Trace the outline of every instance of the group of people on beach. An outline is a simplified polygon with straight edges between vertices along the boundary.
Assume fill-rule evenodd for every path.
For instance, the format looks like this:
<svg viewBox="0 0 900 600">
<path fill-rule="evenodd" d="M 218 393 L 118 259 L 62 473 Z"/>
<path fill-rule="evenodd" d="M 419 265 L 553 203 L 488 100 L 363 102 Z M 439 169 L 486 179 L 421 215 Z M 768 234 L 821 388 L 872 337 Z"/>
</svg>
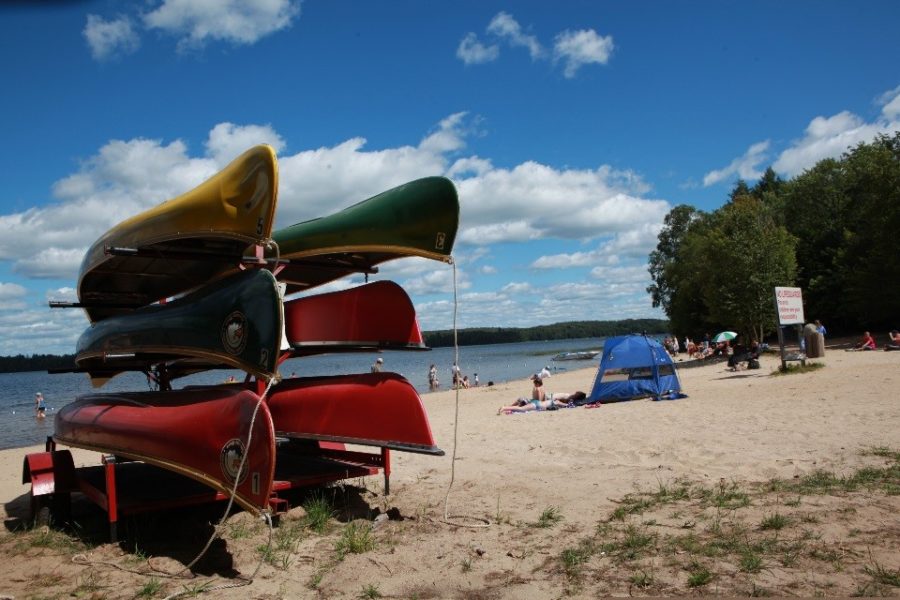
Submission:
<svg viewBox="0 0 900 600">
<path fill-rule="evenodd" d="M 865 331 L 861 340 L 855 344 L 853 348 L 847 349 L 853 351 L 870 351 L 877 350 L 877 344 L 874 338 L 869 331 Z M 893 351 L 900 350 L 900 331 L 894 329 L 889 332 L 889 340 L 884 347 L 884 351 Z"/>
<path fill-rule="evenodd" d="M 453 389 L 467 389 L 471 387 L 476 387 L 480 386 L 480 381 L 477 373 L 474 373 L 472 381 L 469 379 L 468 375 L 463 375 L 461 369 L 455 361 L 451 368 L 452 385 Z M 436 384 L 434 387 L 429 387 L 433 390 L 438 387 L 435 367 L 432 363 L 429 373 L 429 383 L 431 384 L 432 378 L 432 374 L 434 374 L 434 380 Z"/>
</svg>

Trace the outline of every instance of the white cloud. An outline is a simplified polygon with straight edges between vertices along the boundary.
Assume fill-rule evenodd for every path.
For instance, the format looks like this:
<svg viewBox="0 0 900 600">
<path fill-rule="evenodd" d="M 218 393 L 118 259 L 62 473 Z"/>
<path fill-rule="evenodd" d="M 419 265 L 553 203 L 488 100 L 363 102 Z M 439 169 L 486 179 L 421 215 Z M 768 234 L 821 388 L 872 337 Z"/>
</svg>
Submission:
<svg viewBox="0 0 900 600">
<path fill-rule="evenodd" d="M 813 166 L 819 161 L 828 158 L 837 158 L 852 147 L 860 143 L 872 141 L 879 133 L 890 133 L 900 130 L 900 122 L 883 119 L 867 124 L 858 116 L 848 111 L 843 111 L 830 117 L 817 117 L 812 120 L 806 129 L 804 137 L 794 142 L 791 147 L 783 151 L 773 165 L 774 170 L 792 177 Z M 884 116 L 893 111 L 894 99 L 885 106 Z"/>
<path fill-rule="evenodd" d="M 613 36 L 601 36 L 592 29 L 573 31 L 566 30 L 555 37 L 554 54 L 555 58 L 565 61 L 564 74 L 565 78 L 573 78 L 581 67 L 588 64 L 606 64 L 614 48 Z"/>
<path fill-rule="evenodd" d="M 5 303 L 11 300 L 16 300 L 25 297 L 27 293 L 27 289 L 20 285 L 12 283 L 6 283 L 0 282 L 0 302 Z"/>
<path fill-rule="evenodd" d="M 446 268 L 438 268 L 425 273 L 419 276 L 403 280 L 400 285 L 410 294 L 419 295 L 438 294 L 452 294 L 454 290 L 454 273 L 452 267 L 447 266 Z M 456 268 L 456 290 L 470 289 L 471 285 L 469 278 L 463 270 Z"/>
<path fill-rule="evenodd" d="M 661 222 L 669 208 L 668 202 L 639 197 L 647 190 L 644 182 L 632 173 L 619 171 L 603 166 L 593 170 L 561 170 L 529 161 L 510 169 L 493 169 L 479 176 L 456 181 L 462 204 L 463 229 L 460 238 L 467 243 L 490 243 L 544 238 L 591 239 L 638 227 L 645 223 Z"/>
<path fill-rule="evenodd" d="M 73 287 L 63 287 L 54 289 L 48 290 L 45 295 L 47 301 L 60 301 L 77 302 L 77 290 Z"/>
<path fill-rule="evenodd" d="M 22 258 L 15 264 L 14 272 L 26 274 L 32 278 L 69 279 L 79 267 L 84 256 L 84 248 L 74 248 L 64 249 L 52 247 L 44 249 L 33 255 Z"/>
<path fill-rule="evenodd" d="M 505 12 L 500 12 L 492 19 L 487 28 L 488 32 L 493 34 L 506 41 L 511 45 L 527 48 L 532 59 L 536 59 L 542 56 L 544 51 L 541 45 L 535 36 L 524 33 L 520 25 L 513 16 Z"/>
<path fill-rule="evenodd" d="M 478 268 L 478 273 L 486 275 L 492 275 L 497 273 L 499 271 L 494 266 L 488 265 L 483 265 Z"/>
<path fill-rule="evenodd" d="M 483 175 L 491 170 L 493 166 L 490 160 L 480 158 L 476 156 L 457 159 L 447 173 L 447 177 L 461 177 L 467 175 L 474 175 L 479 176 Z"/>
<path fill-rule="evenodd" d="M 115 19 L 105 20 L 98 15 L 90 14 L 87 17 L 87 22 L 82 32 L 90 48 L 92 57 L 96 60 L 101 61 L 109 60 L 123 55 L 135 52 L 140 47 L 140 38 L 134 30 L 130 19 L 124 15 Z"/>
<path fill-rule="evenodd" d="M 819 116 L 812 119 L 806 128 L 803 137 L 796 140 L 780 153 L 772 166 L 775 171 L 788 177 L 793 177 L 812 167 L 819 161 L 829 158 L 837 158 L 858 144 L 871 142 L 878 134 L 890 135 L 900 130 L 900 86 L 880 95 L 877 101 L 882 107 L 879 116 L 871 122 L 866 122 L 862 117 L 845 110 L 829 117 Z M 743 179 L 754 180 L 761 176 L 760 165 L 768 159 L 769 140 L 751 146 L 743 156 L 736 159 L 727 167 L 707 173 L 703 181 L 705 188 L 737 175 Z"/>
<path fill-rule="evenodd" d="M 263 144 L 270 144 L 278 154 L 285 146 L 283 139 L 270 125 L 260 126 L 255 125 L 239 126 L 227 122 L 218 124 L 210 131 L 206 145 L 207 154 L 219 164 L 226 164 L 254 145 Z"/>
<path fill-rule="evenodd" d="M 897 119 L 900 115 L 900 86 L 897 87 L 882 94 L 878 99 L 878 103 L 882 105 L 882 114 L 885 119 Z"/>
<path fill-rule="evenodd" d="M 752 145 L 745 153 L 744 155 L 735 159 L 725 168 L 708 172 L 704 177 L 703 182 L 704 187 L 708 187 L 728 179 L 736 175 L 742 179 L 751 180 L 759 178 L 763 173 L 759 170 L 759 165 L 769 158 L 766 153 L 771 143 L 767 140 Z"/>
<path fill-rule="evenodd" d="M 499 57 L 499 47 L 495 45 L 486 46 L 480 42 L 474 32 L 469 32 L 461 41 L 456 52 L 456 56 L 466 64 L 481 64 L 494 61 Z"/>
<path fill-rule="evenodd" d="M 185 0 L 163 0 L 162 4 L 143 15 L 145 26 L 151 29 L 158 29 L 179 37 L 178 48 L 183 50 L 204 45 L 208 40 L 219 40 L 239 45 L 249 45 L 270 34 L 292 26 L 292 22 L 300 13 L 300 3 L 289 0 L 227 0 L 207 1 Z"/>
<path fill-rule="evenodd" d="M 504 294 L 513 295 L 521 295 L 531 293 L 534 287 L 528 282 L 512 282 L 505 285 L 501 290 Z"/>
<path fill-rule="evenodd" d="M 594 29 L 583 29 L 575 31 L 565 30 L 556 35 L 554 41 L 553 60 L 564 64 L 564 77 L 573 79 L 581 67 L 590 64 L 607 64 L 614 49 L 613 36 L 599 36 Z M 510 13 L 500 12 L 493 17 L 486 29 L 487 33 L 503 43 L 513 47 L 523 47 L 527 49 L 532 60 L 544 59 L 549 56 L 536 36 L 525 32 L 517 20 Z M 499 46 L 495 44 L 488 46 L 481 42 L 475 33 L 469 32 L 462 39 L 457 49 L 456 56 L 466 64 L 481 64 L 496 61 L 499 57 Z"/>
<path fill-rule="evenodd" d="M 533 261 L 530 267 L 536 269 L 562 269 L 584 267 L 600 265 L 604 268 L 614 267 L 624 260 L 631 260 L 645 261 L 648 255 L 653 249 L 658 241 L 658 235 L 663 221 L 640 224 L 633 229 L 621 232 L 604 241 L 594 250 L 543 256 Z"/>
</svg>

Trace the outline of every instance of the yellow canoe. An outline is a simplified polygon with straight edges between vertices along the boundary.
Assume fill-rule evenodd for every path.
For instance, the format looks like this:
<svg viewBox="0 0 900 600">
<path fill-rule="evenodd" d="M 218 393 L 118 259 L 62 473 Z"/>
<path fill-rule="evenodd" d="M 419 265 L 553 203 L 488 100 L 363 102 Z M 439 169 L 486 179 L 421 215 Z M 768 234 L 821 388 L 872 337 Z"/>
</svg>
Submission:
<svg viewBox="0 0 900 600">
<path fill-rule="evenodd" d="M 87 252 L 81 266 L 78 285 L 79 302 L 93 322 L 112 316 L 130 312 L 138 308 L 192 289 L 236 267 L 248 246 L 269 239 L 277 202 L 278 172 L 275 152 L 269 145 L 258 145 L 248 150 L 211 178 L 192 190 L 119 224 L 95 242 Z"/>
</svg>

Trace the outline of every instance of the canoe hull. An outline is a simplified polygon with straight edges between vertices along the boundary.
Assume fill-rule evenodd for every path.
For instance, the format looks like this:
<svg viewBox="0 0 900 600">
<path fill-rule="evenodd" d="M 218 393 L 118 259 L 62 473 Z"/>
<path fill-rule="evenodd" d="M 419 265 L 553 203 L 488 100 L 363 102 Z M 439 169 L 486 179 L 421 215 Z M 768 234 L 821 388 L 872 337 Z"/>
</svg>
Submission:
<svg viewBox="0 0 900 600">
<path fill-rule="evenodd" d="M 354 273 L 372 271 L 377 264 L 398 258 L 416 256 L 449 262 L 458 227 L 459 203 L 456 190 L 451 180 L 441 177 L 429 177 L 410 182 L 377 195 L 332 215 L 296 224 L 273 233 L 272 238 L 278 245 L 281 257 L 291 260 L 277 277 L 288 284 L 288 292 L 302 291 Z"/>
<path fill-rule="evenodd" d="M 320 440 L 375 446 L 425 454 L 443 455 L 443 451 L 436 446 L 425 409 L 415 388 L 403 377 L 394 373 L 369 373 L 326 377 L 285 379 L 271 389 L 267 400 L 277 434 L 288 438 Z"/>
<path fill-rule="evenodd" d="M 118 372 L 129 370 L 148 371 L 152 366 L 188 358 L 193 372 L 216 366 L 227 366 L 244 370 L 255 375 L 268 378 L 275 374 L 283 333 L 283 308 L 277 284 L 272 274 L 264 270 L 248 270 L 229 276 L 167 304 L 146 307 L 126 315 L 115 316 L 92 324 L 79 338 L 76 349 L 76 363 L 80 369 L 88 371 L 97 386 Z"/>
<path fill-rule="evenodd" d="M 285 330 L 288 341 L 295 355 L 306 355 L 325 352 L 376 350 L 427 350 L 416 317 L 414 306 L 405 291 L 396 282 L 380 281 L 347 290 L 305 297 L 285 302 Z"/>
<path fill-rule="evenodd" d="M 187 476 L 229 495 L 240 472 L 235 501 L 246 509 L 257 513 L 267 509 L 273 483 L 276 456 L 274 431 L 268 408 L 252 391 L 226 386 L 184 390 L 176 392 L 145 392 L 84 395 L 56 413 L 54 440 L 64 445 L 114 454 L 149 463 Z M 243 471 L 238 469 L 245 453 L 246 457 Z M 247 445 L 252 423 L 252 437 Z"/>
<path fill-rule="evenodd" d="M 274 150 L 265 144 L 250 149 L 197 188 L 119 224 L 96 241 L 87 252 L 81 266 L 78 285 L 79 299 L 92 322 L 119 314 L 125 314 L 136 308 L 182 293 L 235 268 L 248 245 L 267 239 L 270 234 L 277 202 L 278 174 Z M 141 250 L 141 255 L 113 256 L 106 252 L 107 246 Z"/>
</svg>

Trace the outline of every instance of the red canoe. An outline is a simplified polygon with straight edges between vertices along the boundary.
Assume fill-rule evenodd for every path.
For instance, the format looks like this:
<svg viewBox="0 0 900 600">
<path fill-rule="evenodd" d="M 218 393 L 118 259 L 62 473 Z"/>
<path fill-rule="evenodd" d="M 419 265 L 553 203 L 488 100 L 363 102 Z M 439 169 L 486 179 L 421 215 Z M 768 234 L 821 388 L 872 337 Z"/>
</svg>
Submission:
<svg viewBox="0 0 900 600">
<path fill-rule="evenodd" d="M 305 355 L 324 352 L 385 349 L 398 350 L 427 350 L 417 321 L 414 307 L 408 295 L 399 285 L 390 281 L 381 281 L 346 290 L 298 298 L 285 303 L 285 326 L 288 342 L 296 355 Z"/>
<path fill-rule="evenodd" d="M 325 377 L 285 379 L 270 390 L 267 401 L 277 435 L 291 438 L 330 441 L 375 446 L 425 454 L 444 455 L 443 451 L 436 446 L 424 407 L 416 390 L 407 380 L 398 374 L 383 372 Z"/>
<path fill-rule="evenodd" d="M 152 464 L 187 476 L 226 494 L 231 493 L 247 444 L 252 420 L 252 437 L 235 499 L 242 507 L 256 514 L 267 509 L 273 483 L 276 456 L 274 430 L 268 408 L 252 391 L 232 386 L 191 388 L 173 392 L 142 392 L 86 395 L 65 406 L 56 414 L 54 439 L 61 444 L 122 456 Z"/>
</svg>

